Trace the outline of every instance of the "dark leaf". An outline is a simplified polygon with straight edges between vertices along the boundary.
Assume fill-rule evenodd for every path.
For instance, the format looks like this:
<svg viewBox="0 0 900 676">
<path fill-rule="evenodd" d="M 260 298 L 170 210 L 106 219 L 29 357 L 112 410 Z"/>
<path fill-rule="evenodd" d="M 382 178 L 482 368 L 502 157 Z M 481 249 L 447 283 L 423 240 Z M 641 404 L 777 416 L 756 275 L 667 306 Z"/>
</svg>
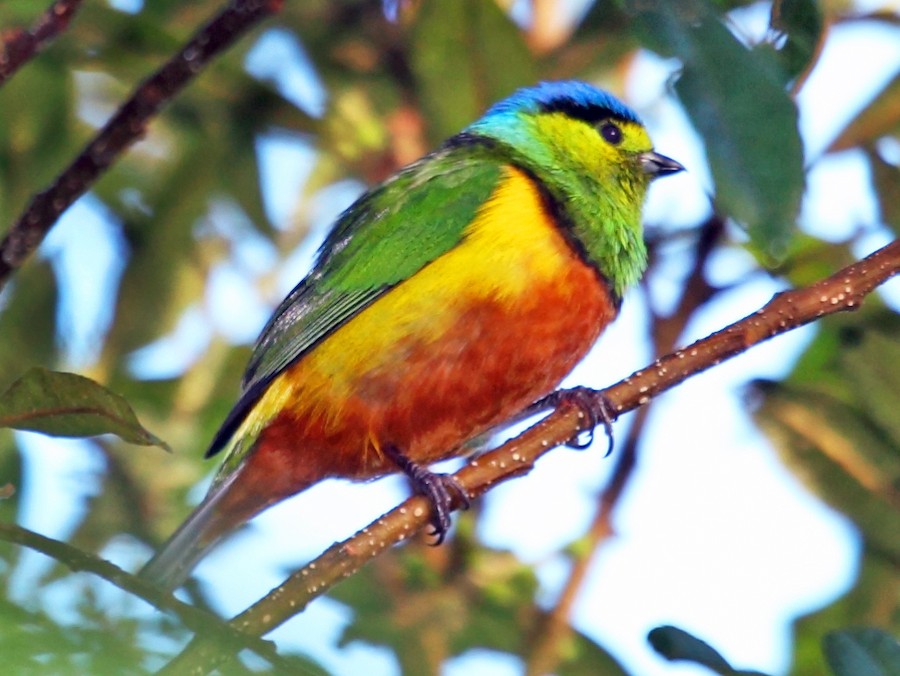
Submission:
<svg viewBox="0 0 900 676">
<path fill-rule="evenodd" d="M 679 628 L 667 625 L 655 628 L 648 633 L 648 640 L 654 649 L 662 656 L 671 661 L 688 661 L 703 665 L 720 674 L 733 674 L 734 670 L 728 662 L 715 650 L 704 641 Z"/>
</svg>

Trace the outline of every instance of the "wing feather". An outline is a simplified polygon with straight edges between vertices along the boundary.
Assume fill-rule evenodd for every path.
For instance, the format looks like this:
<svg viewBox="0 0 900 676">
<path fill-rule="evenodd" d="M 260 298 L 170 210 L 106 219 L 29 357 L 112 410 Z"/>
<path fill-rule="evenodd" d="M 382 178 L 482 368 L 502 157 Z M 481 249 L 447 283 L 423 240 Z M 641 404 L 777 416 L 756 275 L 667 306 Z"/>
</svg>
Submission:
<svg viewBox="0 0 900 676">
<path fill-rule="evenodd" d="M 292 290 L 276 310 L 258 339 L 242 382 L 242 394 L 212 442 L 207 457 L 216 453 L 225 446 L 273 379 L 385 293 L 458 244 L 466 227 L 493 192 L 502 175 L 503 165 L 482 147 L 448 147 L 417 162 L 377 188 L 365 194 L 343 213 L 320 249 L 315 266 L 309 275 Z"/>
</svg>

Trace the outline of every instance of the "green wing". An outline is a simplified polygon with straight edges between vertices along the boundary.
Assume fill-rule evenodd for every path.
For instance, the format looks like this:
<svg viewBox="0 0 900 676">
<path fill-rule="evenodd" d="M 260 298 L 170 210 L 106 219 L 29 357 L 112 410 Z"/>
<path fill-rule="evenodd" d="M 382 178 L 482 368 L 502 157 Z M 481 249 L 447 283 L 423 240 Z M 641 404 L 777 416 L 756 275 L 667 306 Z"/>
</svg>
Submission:
<svg viewBox="0 0 900 676">
<path fill-rule="evenodd" d="M 479 147 L 457 146 L 429 155 L 363 196 L 343 213 L 320 249 L 316 264 L 310 274 L 294 288 L 277 309 L 260 335 L 244 376 L 241 396 L 212 442 L 207 457 L 216 453 L 226 444 L 273 378 L 394 286 L 406 279 L 459 243 L 466 227 L 495 188 L 501 176 L 502 164 Z"/>
</svg>

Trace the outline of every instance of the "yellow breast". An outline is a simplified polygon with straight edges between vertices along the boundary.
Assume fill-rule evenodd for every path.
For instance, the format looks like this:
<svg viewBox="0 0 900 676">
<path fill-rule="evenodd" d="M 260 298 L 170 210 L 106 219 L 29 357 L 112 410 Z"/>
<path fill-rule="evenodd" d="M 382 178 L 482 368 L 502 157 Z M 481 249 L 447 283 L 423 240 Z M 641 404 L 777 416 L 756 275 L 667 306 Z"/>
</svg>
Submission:
<svg viewBox="0 0 900 676">
<path fill-rule="evenodd" d="M 319 408 L 333 412 L 335 400 L 351 396 L 361 378 L 374 371 L 403 367 L 405 352 L 424 343 L 439 341 L 475 301 L 490 299 L 500 303 L 513 305 L 536 284 L 563 273 L 573 254 L 544 207 L 539 190 L 524 172 L 509 166 L 504 178 L 465 231 L 459 244 L 389 291 L 324 340 L 300 361 L 273 381 L 238 433 L 254 436 L 270 418 L 286 407 L 299 407 L 309 413 Z"/>
</svg>

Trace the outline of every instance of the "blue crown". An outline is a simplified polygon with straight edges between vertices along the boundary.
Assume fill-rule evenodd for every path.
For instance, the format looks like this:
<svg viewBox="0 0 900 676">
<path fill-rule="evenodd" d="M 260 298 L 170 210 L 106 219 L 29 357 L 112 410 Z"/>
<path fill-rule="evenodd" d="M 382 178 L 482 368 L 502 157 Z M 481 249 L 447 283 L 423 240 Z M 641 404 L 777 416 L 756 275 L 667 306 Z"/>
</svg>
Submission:
<svg viewBox="0 0 900 676">
<path fill-rule="evenodd" d="M 500 119 L 523 113 L 530 114 L 559 111 L 592 122 L 608 117 L 615 117 L 634 122 L 641 123 L 636 113 L 611 94 L 581 81 L 569 80 L 570 81 L 542 82 L 536 86 L 520 89 L 505 99 L 493 105 L 480 120 L 470 126 L 476 129 L 486 122 L 492 127 Z"/>
</svg>

